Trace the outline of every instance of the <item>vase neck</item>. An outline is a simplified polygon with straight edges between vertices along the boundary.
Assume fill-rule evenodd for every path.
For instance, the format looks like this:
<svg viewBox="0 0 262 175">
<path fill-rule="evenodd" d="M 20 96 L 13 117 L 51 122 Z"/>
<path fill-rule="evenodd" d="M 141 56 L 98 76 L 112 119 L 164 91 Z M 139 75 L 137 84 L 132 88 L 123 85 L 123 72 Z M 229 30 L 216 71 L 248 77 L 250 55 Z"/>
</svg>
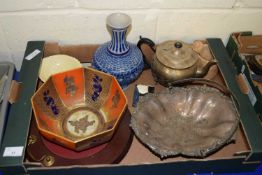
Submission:
<svg viewBox="0 0 262 175">
<path fill-rule="evenodd" d="M 127 28 L 125 29 L 112 29 L 112 37 L 111 41 L 108 46 L 108 48 L 109 52 L 110 52 L 116 55 L 120 55 L 125 53 L 128 52 L 129 48 L 129 44 L 127 43 L 126 38 Z"/>
</svg>

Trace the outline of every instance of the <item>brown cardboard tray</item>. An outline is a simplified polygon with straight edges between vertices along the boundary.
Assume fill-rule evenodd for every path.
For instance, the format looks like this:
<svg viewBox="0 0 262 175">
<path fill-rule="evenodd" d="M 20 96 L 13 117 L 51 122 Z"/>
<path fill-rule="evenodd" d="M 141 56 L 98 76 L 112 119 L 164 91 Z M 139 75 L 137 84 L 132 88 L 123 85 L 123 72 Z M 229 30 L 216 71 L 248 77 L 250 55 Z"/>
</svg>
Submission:
<svg viewBox="0 0 262 175">
<path fill-rule="evenodd" d="M 237 83 L 235 81 L 235 73 L 234 68 L 227 59 L 228 55 L 222 42 L 220 39 L 207 39 L 213 55 L 217 61 L 218 65 L 218 73 L 216 68 L 211 68 L 206 78 L 213 80 L 226 86 L 234 93 L 241 106 L 239 111 L 241 120 L 240 124 L 235 136 L 235 141 L 228 144 L 216 152 L 203 159 L 193 158 L 178 156 L 171 158 L 161 159 L 154 154 L 134 137 L 127 152 L 117 164 L 106 163 L 88 164 L 77 164 L 69 165 L 69 164 L 45 167 L 40 161 L 35 161 L 26 157 L 26 149 L 27 145 L 30 141 L 30 133 L 29 128 L 33 121 L 32 110 L 30 103 L 30 99 L 36 89 L 39 82 L 38 75 L 42 58 L 56 54 L 65 54 L 78 58 L 83 64 L 92 62 L 92 56 L 98 45 L 77 45 L 61 46 L 57 43 L 51 43 L 40 41 L 33 41 L 29 42 L 25 53 L 25 57 L 37 49 L 42 52 L 30 61 L 24 59 L 21 70 L 21 75 L 20 79 L 23 86 L 21 96 L 17 103 L 12 106 L 11 111 L 9 115 L 10 119 L 7 124 L 7 128 L 1 149 L 1 154 L 5 153 L 7 148 L 13 148 L 20 146 L 25 148 L 23 152 L 15 157 L 0 157 L 0 169 L 7 174 L 24 174 L 61 174 L 65 175 L 74 174 L 119 174 L 157 174 L 183 174 L 205 172 L 237 172 L 254 170 L 260 163 L 262 155 L 262 145 L 259 139 L 261 136 L 261 127 L 257 122 L 257 118 L 255 118 L 253 109 L 242 95 Z M 161 85 L 155 83 L 150 70 L 145 70 L 136 81 L 131 84 L 125 91 L 128 101 L 129 111 L 133 111 L 132 104 L 133 93 L 136 84 L 141 84 L 156 85 L 157 90 L 163 88 Z M 147 48 L 142 48 L 145 50 L 147 57 L 152 57 L 153 53 Z"/>
<path fill-rule="evenodd" d="M 128 152 L 119 163 L 121 165 L 143 164 L 148 163 L 160 163 L 180 161 L 185 161 L 190 159 L 194 161 L 194 158 L 187 158 L 179 156 L 177 157 L 164 159 L 162 160 L 146 148 L 143 144 L 138 141 L 136 137 L 135 137 L 132 142 Z M 49 56 L 56 54 L 66 54 L 77 58 L 83 63 L 88 63 L 92 61 L 92 56 L 94 52 L 98 46 L 96 45 L 91 45 L 69 46 L 60 46 L 56 43 L 46 43 L 45 48 L 44 57 Z M 221 149 L 215 153 L 201 160 L 207 161 L 208 160 L 223 159 L 227 159 L 242 153 L 249 152 L 250 150 L 244 133 L 240 126 L 236 134 L 235 143 L 231 143 L 225 146 Z M 130 111 L 133 111 L 132 105 L 132 101 L 134 89 L 136 84 L 156 85 L 150 70 L 143 71 L 138 80 L 132 83 L 125 91 L 125 93 L 128 99 L 128 106 Z M 210 69 L 210 70 L 206 76 L 206 78 L 213 80 L 217 82 L 225 85 L 222 74 L 214 67 Z M 151 58 L 153 53 L 148 49 L 144 48 L 146 53 Z M 155 86 L 159 89 L 164 88 L 158 84 Z"/>
</svg>

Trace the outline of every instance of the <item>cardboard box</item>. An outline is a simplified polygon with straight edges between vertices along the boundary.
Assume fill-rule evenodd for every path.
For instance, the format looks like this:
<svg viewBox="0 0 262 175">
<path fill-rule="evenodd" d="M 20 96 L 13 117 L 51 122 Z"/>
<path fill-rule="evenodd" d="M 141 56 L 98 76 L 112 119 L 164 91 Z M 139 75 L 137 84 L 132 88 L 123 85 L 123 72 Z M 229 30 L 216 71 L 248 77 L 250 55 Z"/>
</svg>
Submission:
<svg viewBox="0 0 262 175">
<path fill-rule="evenodd" d="M 213 54 L 218 63 L 219 69 L 219 74 L 215 80 L 226 85 L 235 95 L 240 106 L 239 111 L 241 121 L 240 126 L 236 134 L 236 138 L 235 143 L 227 145 L 215 153 L 203 159 L 188 158 L 177 156 L 179 157 L 165 159 L 161 160 L 151 152 L 134 137 L 130 148 L 128 152 L 118 164 L 86 165 L 61 166 L 57 167 L 43 167 L 39 163 L 30 161 L 25 158 L 26 147 L 28 138 L 28 132 L 32 114 L 32 109 L 30 99 L 36 89 L 38 82 L 38 74 L 41 63 L 41 59 L 45 56 L 61 53 L 70 55 L 76 57 L 82 62 L 90 62 L 97 45 L 64 46 L 60 46 L 55 43 L 52 44 L 41 41 L 29 41 L 25 53 L 25 58 L 36 50 L 42 51 L 30 60 L 24 59 L 21 70 L 20 77 L 22 84 L 21 96 L 16 104 L 12 105 L 7 126 L 6 131 L 0 153 L 0 167 L 3 172 L 7 174 L 68 174 L 115 174 L 113 175 L 122 174 L 130 175 L 137 174 L 181 174 L 205 172 L 232 172 L 251 171 L 261 164 L 262 156 L 262 127 L 251 104 L 245 94 L 242 93 L 235 79 L 237 73 L 230 61 L 228 54 L 221 40 L 219 39 L 206 39 Z M 132 97 L 135 85 L 139 83 L 146 84 L 150 84 L 154 83 L 150 70 L 145 70 L 138 80 L 128 87 L 125 92 L 129 101 L 129 107 L 132 111 Z M 3 154 L 11 150 L 10 156 L 3 156 Z"/>
<path fill-rule="evenodd" d="M 252 64 L 248 64 L 248 62 L 246 56 L 253 55 L 262 55 L 262 36 L 260 35 L 254 36 L 253 37 L 252 32 L 240 32 L 236 33 L 231 34 L 228 42 L 226 48 L 230 56 L 230 61 L 232 61 L 237 71 L 237 79 L 242 88 L 242 92 L 246 94 L 248 97 L 251 103 L 254 107 L 257 113 L 261 118 L 262 112 L 262 82 L 255 81 L 254 79 L 258 79 L 259 75 L 258 77 L 251 69 Z M 251 58 L 249 59 L 253 59 L 255 58 Z"/>
</svg>

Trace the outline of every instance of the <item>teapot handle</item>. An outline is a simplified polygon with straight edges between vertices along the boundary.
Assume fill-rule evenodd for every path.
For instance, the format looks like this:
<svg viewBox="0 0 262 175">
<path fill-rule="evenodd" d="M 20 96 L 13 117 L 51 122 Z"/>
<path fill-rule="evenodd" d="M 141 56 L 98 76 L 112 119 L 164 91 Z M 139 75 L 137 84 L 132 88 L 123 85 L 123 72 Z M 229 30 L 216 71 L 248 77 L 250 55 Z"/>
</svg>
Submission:
<svg viewBox="0 0 262 175">
<path fill-rule="evenodd" d="M 233 92 L 232 92 L 226 87 L 214 81 L 209 80 L 202 78 L 187 78 L 189 79 L 176 80 L 172 82 L 168 83 L 168 87 L 171 88 L 173 87 L 171 86 L 176 86 L 187 84 L 198 84 L 207 85 L 218 90 L 224 94 L 225 95 L 233 98 L 236 105 L 236 107 L 239 111 L 239 103 L 236 97 Z"/>
<path fill-rule="evenodd" d="M 150 68 L 151 63 L 147 60 L 149 59 L 146 59 L 146 57 L 143 52 L 141 46 L 144 44 L 148 45 L 153 52 L 156 52 L 155 45 L 155 43 L 151 40 L 148 38 L 144 38 L 141 36 L 140 35 L 140 39 L 137 44 L 137 47 L 140 49 L 143 56 L 144 61 L 145 65 L 144 64 L 144 69 L 146 69 Z"/>
</svg>

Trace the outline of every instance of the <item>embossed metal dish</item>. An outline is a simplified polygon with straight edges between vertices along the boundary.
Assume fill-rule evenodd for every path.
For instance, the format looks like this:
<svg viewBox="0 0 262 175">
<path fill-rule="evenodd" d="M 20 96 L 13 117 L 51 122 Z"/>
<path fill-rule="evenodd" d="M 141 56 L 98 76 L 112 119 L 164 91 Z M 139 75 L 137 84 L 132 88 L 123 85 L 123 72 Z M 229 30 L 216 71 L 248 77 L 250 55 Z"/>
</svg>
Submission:
<svg viewBox="0 0 262 175">
<path fill-rule="evenodd" d="M 195 86 L 181 87 L 174 87 L 155 94 L 148 94 L 142 97 L 132 115 L 131 126 L 139 140 L 149 147 L 151 150 L 162 158 L 171 156 L 180 155 L 199 157 L 204 157 L 217 150 L 230 141 L 238 126 L 239 120 L 238 114 L 230 97 L 226 96 L 216 89 L 207 86 L 193 85 Z"/>
<path fill-rule="evenodd" d="M 50 140 L 68 148 L 79 151 L 89 148 L 108 141 L 112 136 L 127 105 L 127 100 L 120 86 L 115 78 L 110 75 L 91 68 L 86 69 L 82 68 L 79 68 L 53 75 L 39 88 L 32 98 L 32 104 L 38 129 L 43 136 Z"/>
</svg>

